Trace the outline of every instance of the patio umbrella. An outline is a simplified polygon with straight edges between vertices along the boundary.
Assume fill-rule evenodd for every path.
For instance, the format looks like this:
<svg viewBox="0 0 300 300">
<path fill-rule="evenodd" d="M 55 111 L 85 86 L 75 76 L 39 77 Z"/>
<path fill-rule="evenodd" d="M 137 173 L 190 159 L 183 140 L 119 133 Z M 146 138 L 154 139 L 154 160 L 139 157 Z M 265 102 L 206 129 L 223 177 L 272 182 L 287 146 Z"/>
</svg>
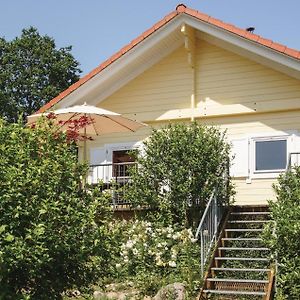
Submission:
<svg viewBox="0 0 300 300">
<path fill-rule="evenodd" d="M 87 118 L 90 122 L 87 126 L 81 129 L 79 133 L 86 137 L 87 136 L 98 136 L 104 134 L 120 132 L 133 132 L 144 126 L 148 125 L 129 119 L 117 113 L 93 106 L 87 105 L 86 103 L 82 105 L 78 105 L 71 107 L 59 109 L 46 113 L 35 114 L 28 116 L 28 120 L 27 124 L 31 124 L 36 122 L 41 116 L 46 116 L 51 113 L 54 113 L 56 117 L 55 121 L 60 125 L 62 131 L 67 129 L 67 122 L 71 120 L 78 119 L 83 116 Z M 84 139 L 84 160 L 86 160 L 86 139 Z"/>
</svg>

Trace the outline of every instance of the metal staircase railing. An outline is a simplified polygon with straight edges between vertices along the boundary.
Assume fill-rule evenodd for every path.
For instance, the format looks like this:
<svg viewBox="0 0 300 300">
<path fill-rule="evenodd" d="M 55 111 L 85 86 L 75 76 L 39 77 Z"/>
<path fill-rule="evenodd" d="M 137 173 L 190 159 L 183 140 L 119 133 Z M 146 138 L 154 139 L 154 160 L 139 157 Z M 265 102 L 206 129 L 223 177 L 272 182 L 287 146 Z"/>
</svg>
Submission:
<svg viewBox="0 0 300 300">
<path fill-rule="evenodd" d="M 200 242 L 201 248 L 200 247 L 201 265 L 201 272 L 202 278 L 204 274 L 204 270 L 205 266 L 208 261 L 211 252 L 217 240 L 220 225 L 223 215 L 227 208 L 227 206 L 218 198 L 217 193 L 217 188 L 215 188 L 210 198 L 196 232 L 195 238 L 199 240 L 200 238 Z"/>
<path fill-rule="evenodd" d="M 229 199 L 224 201 L 225 198 L 229 196 L 229 170 L 230 164 L 228 159 L 222 175 L 222 183 L 220 182 L 216 185 L 210 197 L 197 229 L 195 236 L 196 240 L 200 240 L 200 252 L 201 276 L 204 277 L 205 266 L 208 262 L 211 253 L 213 249 L 218 238 L 221 222 L 229 206 Z M 226 194 L 224 199 L 218 195 L 220 190 L 221 184 L 224 184 L 224 188 Z"/>
</svg>

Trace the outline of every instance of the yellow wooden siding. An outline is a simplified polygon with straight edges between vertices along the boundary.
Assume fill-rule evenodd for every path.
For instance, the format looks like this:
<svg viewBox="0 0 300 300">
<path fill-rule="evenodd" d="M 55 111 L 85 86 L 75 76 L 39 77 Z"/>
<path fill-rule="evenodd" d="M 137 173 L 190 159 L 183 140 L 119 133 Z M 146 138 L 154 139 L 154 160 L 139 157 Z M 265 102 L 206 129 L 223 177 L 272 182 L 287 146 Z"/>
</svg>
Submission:
<svg viewBox="0 0 300 300">
<path fill-rule="evenodd" d="M 272 187 L 273 183 L 275 183 L 278 181 L 275 179 L 253 179 L 251 184 L 247 184 L 245 180 L 239 179 L 235 179 L 237 180 L 233 180 L 237 194 L 235 196 L 235 205 L 264 205 L 268 203 L 268 200 L 272 200 L 272 201 L 276 199 L 274 191 Z"/>
<path fill-rule="evenodd" d="M 279 132 L 284 132 L 289 133 L 296 130 L 300 132 L 300 107 L 299 110 L 289 111 L 286 112 L 268 113 L 249 115 L 215 117 L 211 118 L 207 117 L 202 118 L 198 118 L 198 121 L 205 124 L 219 126 L 222 130 L 227 130 L 227 134 L 229 139 L 234 139 L 249 135 L 273 134 Z"/>
<path fill-rule="evenodd" d="M 103 108 L 121 113 L 129 117 L 143 121 L 155 120 L 167 111 L 175 109 L 181 109 L 190 107 L 190 98 L 192 86 L 192 73 L 187 63 L 186 53 L 183 46 L 136 78 L 99 104 Z"/>
<path fill-rule="evenodd" d="M 196 59 L 197 63 L 197 96 L 198 106 L 205 116 L 211 116 L 225 114 L 275 111 L 300 108 L 300 87 L 299 80 L 295 79 L 250 60 L 203 41 L 198 40 L 197 55 Z"/>
<path fill-rule="evenodd" d="M 198 41 L 196 57 L 196 79 L 197 121 L 218 126 L 227 130 L 229 140 L 249 135 L 274 134 L 279 132 L 300 131 L 300 81 L 288 76 L 203 41 Z M 177 120 L 190 117 L 190 98 L 192 91 L 192 71 L 187 62 L 187 53 L 182 47 L 143 73 L 103 101 L 99 103 L 100 107 L 115 111 L 137 120 L 148 121 L 155 127 L 159 127 L 164 124 L 161 120 Z M 237 195 L 236 196 L 237 204 L 261 204 L 266 203 L 266 199 L 274 198 L 272 184 L 276 179 L 252 179 L 251 184 L 247 184 L 245 178 L 235 179 Z M 135 133 L 115 134 L 104 136 L 90 143 L 90 147 L 99 147 L 105 144 L 113 144 L 140 141 L 147 137 L 152 129 L 146 128 Z"/>
</svg>

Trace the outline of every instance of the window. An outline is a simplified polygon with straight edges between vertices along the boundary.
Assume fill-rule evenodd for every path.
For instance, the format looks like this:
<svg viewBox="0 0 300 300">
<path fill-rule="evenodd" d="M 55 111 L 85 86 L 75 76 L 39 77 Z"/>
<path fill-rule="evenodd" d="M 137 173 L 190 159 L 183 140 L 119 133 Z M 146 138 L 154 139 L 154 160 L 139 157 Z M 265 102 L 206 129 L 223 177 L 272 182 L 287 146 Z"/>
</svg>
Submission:
<svg viewBox="0 0 300 300">
<path fill-rule="evenodd" d="M 135 160 L 134 161 L 134 157 L 129 153 L 135 150 L 127 151 L 129 150 L 116 150 L 118 151 L 113 151 L 113 177 L 125 177 L 129 176 L 129 167 L 133 165 Z"/>
<path fill-rule="evenodd" d="M 255 163 L 254 170 L 256 173 L 263 172 L 280 172 L 286 168 L 287 158 L 287 139 L 283 138 L 275 138 L 271 139 L 259 139 L 255 140 Z"/>
</svg>

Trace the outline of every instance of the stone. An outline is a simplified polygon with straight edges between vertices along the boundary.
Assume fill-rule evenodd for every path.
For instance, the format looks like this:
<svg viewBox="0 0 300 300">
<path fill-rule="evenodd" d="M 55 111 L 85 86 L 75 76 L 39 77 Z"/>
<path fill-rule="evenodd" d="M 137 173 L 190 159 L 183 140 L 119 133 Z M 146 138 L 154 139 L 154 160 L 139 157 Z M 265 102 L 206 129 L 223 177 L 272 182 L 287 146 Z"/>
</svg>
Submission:
<svg viewBox="0 0 300 300">
<path fill-rule="evenodd" d="M 154 300 L 184 300 L 185 298 L 185 288 L 183 284 L 181 283 L 172 283 L 174 284 L 170 284 L 160 289 L 153 299 Z"/>
<path fill-rule="evenodd" d="M 93 298 L 96 300 L 100 300 L 104 298 L 106 299 L 119 300 L 133 299 L 136 298 L 137 294 L 137 292 L 135 291 L 123 291 L 125 292 L 117 291 L 108 291 L 110 292 L 95 291 L 93 294 Z"/>
</svg>

